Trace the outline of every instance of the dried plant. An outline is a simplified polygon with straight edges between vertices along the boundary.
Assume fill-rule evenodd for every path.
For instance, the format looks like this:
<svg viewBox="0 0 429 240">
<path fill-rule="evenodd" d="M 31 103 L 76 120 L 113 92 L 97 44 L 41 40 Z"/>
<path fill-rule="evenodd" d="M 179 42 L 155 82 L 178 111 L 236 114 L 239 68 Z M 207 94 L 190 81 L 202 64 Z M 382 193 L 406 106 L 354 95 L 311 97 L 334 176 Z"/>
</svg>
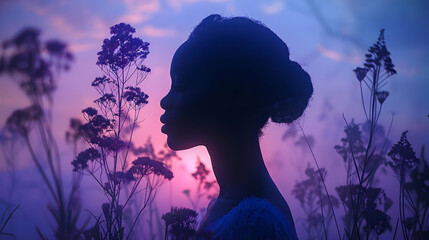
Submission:
<svg viewBox="0 0 429 240">
<path fill-rule="evenodd" d="M 323 188 L 318 170 L 315 170 L 308 165 L 305 172 L 307 178 L 304 180 L 296 183 L 292 191 L 292 193 L 299 202 L 302 209 L 306 217 L 306 221 L 303 226 L 307 234 L 307 239 L 320 239 L 324 237 L 329 240 L 327 228 L 328 229 L 333 217 L 333 212 L 329 204 L 328 197 L 322 189 Z M 333 207 L 338 207 L 339 203 L 338 199 L 334 196 L 330 195 L 329 197 L 332 201 Z M 326 179 L 327 173 L 325 169 L 321 167 L 320 171 L 322 174 L 324 179 Z"/>
<path fill-rule="evenodd" d="M 191 174 L 193 178 L 197 181 L 197 188 L 195 192 L 192 192 L 191 189 L 186 189 L 182 191 L 187 198 L 191 205 L 194 210 L 199 211 L 201 216 L 204 216 L 205 212 L 207 209 L 203 207 L 202 209 L 200 206 L 200 202 L 205 196 L 209 201 L 217 197 L 219 193 L 219 187 L 216 180 L 208 180 L 208 175 L 210 174 L 210 170 L 207 169 L 205 165 L 197 155 L 196 169 L 195 172 Z"/>
<path fill-rule="evenodd" d="M 95 226 L 87 231 L 85 237 L 99 239 L 120 239 L 129 238 L 143 210 L 153 201 L 157 188 L 166 180 L 171 180 L 173 176 L 172 172 L 166 167 L 163 162 L 146 156 L 138 157 L 131 162 L 133 133 L 138 125 L 140 111 L 148 102 L 148 96 L 138 87 L 150 72 L 150 68 L 146 67 L 143 63 L 149 53 L 149 43 L 145 42 L 139 38 L 133 36 L 135 29 L 128 24 L 122 23 L 110 27 L 111 37 L 103 41 L 102 49 L 98 54 L 97 64 L 105 75 L 97 78 L 91 83 L 101 96 L 93 102 L 98 106 L 98 110 L 91 107 L 85 108 L 82 112 L 86 121 L 80 128 L 80 132 L 90 147 L 80 153 L 72 163 L 74 170 L 89 175 L 96 181 L 103 191 L 107 201 L 101 205 L 102 215 L 98 216 L 94 215 L 96 222 Z M 132 198 L 139 192 L 143 192 L 143 202 L 126 234 L 123 218 L 124 209 L 128 206 Z"/>
<path fill-rule="evenodd" d="M 15 110 L 8 118 L 6 124 L 9 130 L 21 136 L 42 179 L 49 192 L 50 200 L 47 208 L 55 221 L 55 239 L 77 239 L 81 231 L 77 224 L 80 213 L 80 200 L 78 195 L 79 181 L 73 181 L 69 195 L 64 194 L 63 178 L 61 172 L 61 162 L 57 143 L 52 131 L 53 119 L 52 121 L 54 93 L 60 73 L 69 69 L 73 56 L 64 42 L 56 40 L 40 41 L 40 33 L 38 29 L 29 27 L 23 30 L 10 40 L 3 42 L 2 46 L 3 50 L 0 62 L 0 74 L 6 74 L 15 81 L 28 98 L 30 106 Z M 37 155 L 34 146 L 35 141 L 41 142 L 45 156 Z M 30 134 L 37 128 L 37 134 L 40 139 L 34 139 Z M 42 232 L 37 228 L 40 237 L 44 238 Z"/>
</svg>

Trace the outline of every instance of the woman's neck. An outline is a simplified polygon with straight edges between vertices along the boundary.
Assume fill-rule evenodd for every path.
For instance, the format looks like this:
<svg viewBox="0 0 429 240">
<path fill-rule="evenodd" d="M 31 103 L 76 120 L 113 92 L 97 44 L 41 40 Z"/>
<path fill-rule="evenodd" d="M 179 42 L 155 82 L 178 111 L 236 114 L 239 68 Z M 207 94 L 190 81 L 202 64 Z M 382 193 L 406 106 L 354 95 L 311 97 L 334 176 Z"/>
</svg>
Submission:
<svg viewBox="0 0 429 240">
<path fill-rule="evenodd" d="M 218 183 L 220 187 L 220 191 L 219 198 L 229 200 L 238 201 L 245 197 L 252 196 L 263 196 L 273 183 L 265 166 L 262 155 L 257 134 L 252 135 L 238 134 L 236 132 L 233 134 L 226 134 L 218 136 L 211 144 L 206 145 L 211 158 L 212 167 Z"/>
</svg>

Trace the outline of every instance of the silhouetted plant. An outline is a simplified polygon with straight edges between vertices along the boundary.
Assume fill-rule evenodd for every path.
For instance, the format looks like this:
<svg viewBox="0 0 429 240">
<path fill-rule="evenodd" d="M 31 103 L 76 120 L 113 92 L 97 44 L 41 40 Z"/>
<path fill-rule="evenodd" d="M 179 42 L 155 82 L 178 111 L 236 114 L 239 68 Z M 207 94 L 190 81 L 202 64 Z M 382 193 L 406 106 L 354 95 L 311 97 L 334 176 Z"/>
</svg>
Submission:
<svg viewBox="0 0 429 240">
<path fill-rule="evenodd" d="M 83 138 L 82 133 L 80 129 L 82 125 L 82 121 L 80 119 L 76 118 L 72 118 L 70 119 L 69 130 L 65 132 L 67 133 L 65 135 L 66 142 L 72 146 L 73 154 L 75 156 L 77 155 L 78 149 L 78 144 L 83 141 Z"/>
<path fill-rule="evenodd" d="M 191 204 L 192 208 L 197 211 L 199 211 L 202 216 L 205 214 L 206 208 L 199 208 L 199 204 L 202 198 L 205 197 L 209 200 L 216 198 L 218 196 L 219 190 L 216 180 L 207 180 L 207 176 L 210 174 L 210 170 L 207 169 L 201 159 L 197 156 L 196 168 L 195 172 L 191 174 L 198 184 L 196 190 L 193 195 L 191 189 L 186 189 L 182 191 L 185 195 Z"/>
<path fill-rule="evenodd" d="M 131 236 L 135 238 L 156 239 L 162 239 L 164 234 L 163 223 L 156 202 L 155 195 L 154 198 L 148 205 L 148 210 L 144 212 L 140 219 L 144 219 L 148 226 L 148 231 L 144 232 L 144 224 L 136 224 L 135 229 Z M 138 156 L 143 155 L 155 160 L 163 162 L 165 167 L 170 170 L 172 170 L 173 160 L 182 160 L 179 156 L 165 144 L 160 150 L 156 151 L 149 136 L 144 144 L 136 148 L 132 142 L 131 144 L 130 151 L 132 151 L 134 155 Z M 141 199 L 137 198 L 130 199 L 129 207 L 126 212 L 123 213 L 125 223 L 131 226 L 133 222 L 132 215 L 140 210 L 142 203 Z M 170 200 L 172 196 L 172 182 L 170 182 Z M 128 195 L 128 189 L 125 189 Z"/>
<path fill-rule="evenodd" d="M 97 78 L 92 82 L 92 86 L 96 89 L 100 96 L 95 102 L 99 110 L 91 107 L 85 108 L 82 112 L 86 121 L 80 129 L 84 139 L 88 142 L 89 148 L 81 152 L 72 163 L 75 171 L 90 174 L 103 190 L 107 200 L 101 207 L 102 211 L 102 217 L 96 217 L 96 225 L 86 233 L 86 237 L 114 239 L 128 239 L 142 212 L 153 199 L 157 188 L 162 184 L 164 179 L 171 180 L 173 176 L 172 172 L 161 161 L 145 156 L 136 158 L 131 164 L 129 159 L 132 155 L 131 146 L 134 131 L 138 124 L 140 111 L 148 102 L 148 96 L 138 87 L 150 71 L 143 63 L 149 53 L 149 43 L 145 42 L 139 38 L 133 36 L 135 29 L 128 24 L 122 23 L 110 27 L 111 37 L 103 41 L 102 49 L 98 54 L 97 64 L 105 75 Z M 140 191 L 144 191 L 143 202 L 127 234 L 123 225 L 123 213 L 133 196 Z M 130 186 L 130 191 L 125 194 L 123 190 Z M 140 184 L 144 185 L 143 190 L 139 188 Z"/>
<path fill-rule="evenodd" d="M 362 139 L 362 133 L 359 126 L 352 119 L 351 123 L 346 126 L 344 130 L 346 137 L 341 139 L 342 145 L 335 146 L 335 150 L 340 154 L 344 161 L 346 169 L 346 185 L 340 186 L 336 188 L 338 194 L 343 205 L 345 213 L 343 220 L 347 229 L 352 229 L 354 224 L 358 226 L 358 231 L 363 233 L 367 236 L 374 233 L 378 236 L 386 230 L 391 230 L 390 218 L 386 213 L 391 206 L 392 202 L 384 193 L 382 189 L 378 188 L 372 188 L 375 173 L 379 167 L 385 163 L 384 151 L 373 155 L 370 160 L 366 159 L 366 148 Z M 358 172 L 367 176 L 365 184 L 359 184 Z"/>
<path fill-rule="evenodd" d="M 399 212 L 401 227 L 404 239 L 416 239 L 419 234 L 423 234 L 429 228 L 423 224 L 426 220 L 426 215 L 429 197 L 427 197 L 429 188 L 425 184 L 425 177 L 427 180 L 429 175 L 420 175 L 425 173 L 425 169 L 427 174 L 428 174 L 427 164 L 424 159 L 420 160 L 417 157 L 410 143 L 407 138 L 407 131 L 405 131 L 398 142 L 392 147 L 388 154 L 388 156 L 393 160 L 388 163 L 394 172 L 399 182 Z M 412 217 L 408 217 L 405 210 L 406 206 L 410 208 L 412 213 Z M 421 164 L 423 168 L 421 173 L 415 165 L 419 165 L 420 161 L 424 161 Z M 407 181 L 412 171 L 411 182 L 407 182 Z M 424 152 L 422 152 L 422 158 L 424 158 Z M 422 211 L 422 217 L 420 217 L 420 211 Z M 423 202 L 423 206 L 419 205 Z"/>
<path fill-rule="evenodd" d="M 16 165 L 20 162 L 16 155 L 19 153 L 19 148 L 23 143 L 20 135 L 13 131 L 11 131 L 8 127 L 4 127 L 0 129 L 0 151 L 2 154 L 3 161 L 5 172 L 10 175 L 10 179 L 9 183 L 3 189 L 3 191 L 8 192 L 8 199 L 1 199 L 8 202 L 12 199 L 14 194 L 17 189 L 16 186 L 19 185 L 19 177 L 16 171 Z"/>
<path fill-rule="evenodd" d="M 14 234 L 6 232 L 6 229 L 5 229 L 8 223 L 11 219 L 14 213 L 15 213 L 19 206 L 19 203 L 10 213 L 10 207 L 7 207 L 4 211 L 0 220 L 0 236 L 8 236 L 12 238 L 16 238 Z"/>
<path fill-rule="evenodd" d="M 2 46 L 3 50 L 0 62 L 0 73 L 6 74 L 17 83 L 30 102 L 30 106 L 15 110 L 8 118 L 6 124 L 8 128 L 18 134 L 24 139 L 24 143 L 30 152 L 31 157 L 49 192 L 52 201 L 48 204 L 48 210 L 56 222 L 55 237 L 59 239 L 77 239 L 81 231 L 77 226 L 80 210 L 80 201 L 77 191 L 80 182 L 73 181 L 71 192 L 67 197 L 64 193 L 61 171 L 61 163 L 57 145 L 52 129 L 52 114 L 53 96 L 60 73 L 69 69 L 73 56 L 68 50 L 66 44 L 57 40 L 39 41 L 40 30 L 33 28 L 26 28 L 10 40 L 3 42 Z M 34 127 L 37 129 L 45 155 L 44 156 L 36 155 L 33 141 L 30 135 Z M 41 231 L 37 229 L 39 235 L 43 238 Z M 47 169 L 43 166 L 46 160 Z"/>
<path fill-rule="evenodd" d="M 429 217 L 428 213 L 429 205 L 429 167 L 427 161 L 425 157 L 425 149 L 422 145 L 420 157 L 419 161 L 420 160 L 410 173 L 408 178 L 404 186 L 405 192 L 405 198 L 407 201 L 408 206 L 411 211 L 412 215 L 405 219 L 405 226 L 411 239 L 429 239 Z M 403 209 L 406 206 L 402 206 Z"/>
<path fill-rule="evenodd" d="M 378 236 L 387 230 L 391 230 L 390 217 L 385 213 L 391 207 L 391 200 L 386 197 L 382 189 L 372 187 L 376 173 L 380 166 L 385 163 L 387 136 L 384 140 L 384 144 L 380 147 L 376 144 L 375 139 L 380 128 L 378 122 L 381 112 L 383 104 L 390 93 L 381 89 L 386 84 L 388 78 L 396 73 L 390 57 L 390 53 L 387 49 L 384 38 L 384 29 L 380 31 L 380 35 L 377 42 L 369 48 L 364 65 L 353 70 L 360 85 L 361 97 L 362 104 L 366 120 L 367 133 L 368 137 L 367 141 L 363 141 L 361 132 L 359 125 L 355 124 L 353 120 L 350 124 L 346 122 L 345 132 L 346 137 L 341 139 L 342 145 L 335 146 L 336 151 L 340 154 L 345 163 L 347 176 L 346 185 L 337 187 L 336 189 L 344 208 L 345 214 L 343 218 L 345 225 L 345 233 L 348 239 L 359 239 L 364 237 L 368 238 L 374 233 Z M 362 84 L 367 85 L 369 92 L 369 100 L 365 101 Z M 383 205 L 383 209 L 379 208 Z"/>
<path fill-rule="evenodd" d="M 328 233 L 329 225 L 332 220 L 333 214 L 332 210 L 329 204 L 328 197 L 322 189 L 323 188 L 319 174 L 317 170 L 315 170 L 309 166 L 307 166 L 305 173 L 307 177 L 304 181 L 296 182 L 292 193 L 299 202 L 302 209 L 306 217 L 306 221 L 303 225 L 307 233 L 307 239 L 322 239 L 323 237 L 328 240 Z M 330 198 L 334 207 L 338 207 L 339 203 L 338 199 L 334 196 L 330 195 Z M 325 180 L 327 173 L 325 169 L 321 168 L 320 170 Z"/>
<path fill-rule="evenodd" d="M 191 239 L 196 236 L 196 229 L 197 221 L 196 219 L 198 214 L 194 210 L 186 208 L 182 208 L 172 207 L 170 212 L 166 213 L 162 217 L 165 223 L 165 239 L 167 240 L 170 235 L 172 240 L 182 240 Z"/>
</svg>

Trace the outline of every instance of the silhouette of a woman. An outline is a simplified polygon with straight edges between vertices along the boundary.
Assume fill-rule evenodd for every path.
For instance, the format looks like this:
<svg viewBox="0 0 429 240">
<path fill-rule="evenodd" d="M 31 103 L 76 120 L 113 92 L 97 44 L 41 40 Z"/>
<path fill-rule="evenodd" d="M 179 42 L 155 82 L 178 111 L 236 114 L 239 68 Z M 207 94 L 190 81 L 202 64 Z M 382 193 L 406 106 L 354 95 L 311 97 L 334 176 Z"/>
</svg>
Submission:
<svg viewBox="0 0 429 240">
<path fill-rule="evenodd" d="M 287 203 L 271 178 L 264 163 L 259 144 L 259 138 L 268 120 L 278 123 L 291 123 L 302 115 L 313 92 L 311 78 L 297 63 L 290 60 L 288 47 L 277 35 L 261 23 L 245 17 L 224 18 L 219 15 L 209 15 L 192 32 L 187 40 L 178 48 L 172 60 L 170 73 L 172 81 L 171 90 L 161 101 L 161 106 L 166 112 L 160 117 L 164 125 L 161 130 L 168 136 L 167 143 L 172 150 L 182 150 L 201 145 L 206 147 L 210 155 L 214 173 L 220 188 L 219 196 L 209 204 L 208 210 L 197 232 L 209 234 L 212 239 L 297 239 L 293 218 Z"/>
</svg>

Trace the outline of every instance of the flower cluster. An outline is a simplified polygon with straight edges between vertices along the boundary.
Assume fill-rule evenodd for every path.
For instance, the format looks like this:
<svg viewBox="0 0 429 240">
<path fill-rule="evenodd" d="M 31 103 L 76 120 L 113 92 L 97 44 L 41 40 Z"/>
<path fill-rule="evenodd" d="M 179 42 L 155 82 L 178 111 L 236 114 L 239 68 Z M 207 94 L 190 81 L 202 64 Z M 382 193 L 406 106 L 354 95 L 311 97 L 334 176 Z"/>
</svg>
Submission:
<svg viewBox="0 0 429 240">
<path fill-rule="evenodd" d="M 334 196 L 330 195 L 328 196 L 322 189 L 321 176 L 324 180 L 328 173 L 324 168 L 320 168 L 320 172 L 308 166 L 307 167 L 305 173 L 307 178 L 302 181 L 296 183 L 292 191 L 292 195 L 298 200 L 303 211 L 306 217 L 306 221 L 304 225 L 307 230 L 307 239 L 315 239 L 321 237 L 322 229 L 324 224 L 328 224 L 332 220 L 333 214 L 330 204 L 331 201 L 333 207 L 338 207 L 340 201 Z"/>
<path fill-rule="evenodd" d="M 359 166 L 361 167 L 365 152 L 365 148 L 362 139 L 362 133 L 358 124 L 356 124 L 352 119 L 351 123 L 346 126 L 344 130 L 346 137 L 341 138 L 342 145 L 337 145 L 333 147 L 337 152 L 343 159 L 346 164 L 351 164 L 352 158 L 352 150 L 355 159 L 358 160 Z"/>
<path fill-rule="evenodd" d="M 127 172 L 128 176 L 133 176 L 136 178 L 140 178 L 147 175 L 154 174 L 161 176 L 162 176 L 166 179 L 170 180 L 173 178 L 173 174 L 170 170 L 165 167 L 163 163 L 159 161 L 153 160 L 147 157 L 140 157 L 138 158 L 132 162 L 133 166 Z"/>
<path fill-rule="evenodd" d="M 389 95 L 389 92 L 385 91 L 381 91 L 380 88 L 384 86 L 386 79 L 393 75 L 397 73 L 390 57 L 390 53 L 387 49 L 386 44 L 384 38 L 384 29 L 382 29 L 379 36 L 378 40 L 374 45 L 369 48 L 368 53 L 364 56 L 366 57 L 364 67 L 358 67 L 353 70 L 356 77 L 361 84 L 365 83 L 370 90 L 372 94 L 376 99 L 382 105 L 386 99 Z M 370 77 L 367 76 L 368 72 L 372 73 Z M 363 94 L 362 96 L 362 102 L 363 100 Z"/>
<path fill-rule="evenodd" d="M 371 69 L 375 70 L 377 66 L 378 67 L 383 65 L 386 72 L 391 75 L 396 74 L 396 72 L 394 68 L 394 65 L 390 57 L 390 53 L 387 49 L 385 42 L 384 35 L 384 29 L 382 29 L 379 36 L 378 40 L 374 45 L 369 48 L 368 52 L 369 53 L 365 55 L 366 57 L 365 63 L 364 65 L 367 69 Z"/>
<path fill-rule="evenodd" d="M 149 96 L 143 92 L 142 92 L 140 88 L 138 87 L 127 86 L 125 89 L 128 89 L 124 92 L 123 96 L 127 102 L 132 103 L 134 107 L 139 108 L 143 107 L 144 105 L 148 103 L 148 100 L 147 100 Z"/>
<path fill-rule="evenodd" d="M 107 84 L 108 83 L 112 83 L 113 81 L 109 78 L 106 76 L 102 76 L 104 77 L 96 77 L 93 81 L 91 85 L 91 86 L 96 87 L 103 86 Z"/>
<path fill-rule="evenodd" d="M 109 151 L 116 152 L 120 151 L 122 149 L 126 148 L 128 145 L 129 144 L 125 142 L 119 138 L 115 137 L 110 137 L 104 136 L 100 138 L 99 138 L 97 142 L 98 146 L 104 149 Z"/>
<path fill-rule="evenodd" d="M 383 104 L 386 99 L 389 95 L 389 92 L 387 91 L 376 91 L 375 94 L 377 99 L 380 104 Z"/>
<path fill-rule="evenodd" d="M 115 105 L 116 103 L 116 98 L 114 94 L 110 93 L 105 93 L 99 98 L 93 101 L 95 102 L 95 103 L 110 107 Z"/>
<path fill-rule="evenodd" d="M 113 121 L 108 119 L 101 115 L 98 115 L 96 110 L 92 108 L 87 108 L 82 111 L 89 121 L 81 126 L 80 129 L 84 138 L 89 142 L 93 144 L 100 144 L 107 146 L 112 146 L 112 139 L 105 139 L 108 137 L 104 137 L 103 134 L 111 130 L 113 126 Z"/>
<path fill-rule="evenodd" d="M 26 135 L 28 134 L 33 122 L 40 119 L 43 115 L 43 112 L 39 105 L 34 105 L 29 107 L 22 109 L 15 110 L 8 118 L 6 122 L 6 124 L 11 130 L 15 130 L 21 134 Z"/>
<path fill-rule="evenodd" d="M 368 72 L 368 69 L 367 68 L 358 67 L 352 71 L 354 72 L 356 77 L 359 81 L 360 83 L 365 78 Z"/>
<path fill-rule="evenodd" d="M 149 43 L 143 41 L 139 38 L 136 38 L 131 35 L 135 32 L 135 29 L 128 24 L 121 23 L 111 27 L 110 32 L 112 35 L 110 39 L 104 39 L 102 47 L 102 51 L 98 52 L 98 57 L 97 66 L 106 65 L 113 70 L 115 70 L 119 68 L 122 69 L 132 62 L 138 59 L 145 59 L 149 53 L 149 48 L 148 50 Z"/>
<path fill-rule="evenodd" d="M 364 220 L 366 224 L 363 228 L 363 231 L 370 235 L 371 232 L 375 232 L 378 236 L 387 230 L 392 230 L 392 227 L 390 223 L 390 217 L 386 213 L 388 209 L 392 206 L 392 200 L 388 198 L 384 192 L 381 188 L 364 187 L 359 185 L 352 185 L 344 186 L 345 185 L 335 188 L 341 201 L 344 205 L 349 207 L 354 206 L 357 214 L 361 215 Z M 379 208 L 382 207 L 382 210 Z M 355 201 L 359 200 L 359 202 Z"/>
<path fill-rule="evenodd" d="M 410 143 L 407 138 L 407 132 L 409 131 L 404 131 L 401 136 L 400 140 L 390 150 L 387 155 L 391 158 L 393 162 L 389 162 L 389 164 L 393 170 L 394 170 L 398 177 L 402 176 L 410 170 L 417 164 L 419 163 L 419 159 L 417 158 L 415 153 Z"/>
<path fill-rule="evenodd" d="M 30 27 L 23 30 L 12 39 L 4 42 L 2 46 L 3 54 L 0 61 L 0 73 L 7 72 L 17 80 L 20 87 L 29 97 L 42 96 L 46 96 L 50 98 L 56 87 L 54 73 L 51 68 L 54 64 L 59 70 L 68 70 L 70 63 L 73 59 L 73 55 L 69 52 L 65 43 L 57 40 L 50 40 L 43 43 L 39 40 L 40 30 Z"/>
<path fill-rule="evenodd" d="M 99 152 L 95 149 L 93 148 L 89 148 L 79 153 L 75 160 L 72 161 L 72 164 L 74 167 L 73 171 L 77 171 L 86 169 L 88 166 L 88 161 L 94 162 L 92 161 L 99 159 L 101 156 Z"/>
<path fill-rule="evenodd" d="M 117 171 L 118 172 L 110 173 L 108 175 L 108 179 L 115 184 L 118 185 L 121 183 L 128 183 L 135 180 L 134 175 L 133 177 L 132 172 L 128 171 L 127 172 Z M 107 191 L 111 188 L 109 187 L 104 189 Z M 108 185 L 107 183 L 107 186 L 110 186 Z"/>
<path fill-rule="evenodd" d="M 88 107 L 84 109 L 83 108 L 82 112 L 84 115 L 85 119 L 87 119 L 88 120 L 96 115 L 97 115 L 98 111 L 94 108 L 90 107 Z"/>
<path fill-rule="evenodd" d="M 199 182 L 203 182 L 206 178 L 209 173 L 209 170 L 207 170 L 204 163 L 199 160 L 198 161 L 196 170 L 193 174 L 192 172 L 192 175 L 195 179 L 201 181 Z"/>
<path fill-rule="evenodd" d="M 166 228 L 166 236 L 168 233 L 172 235 L 173 239 L 189 239 L 194 236 L 195 236 L 196 232 L 195 232 L 197 212 L 191 209 L 186 208 L 182 208 L 172 207 L 170 212 L 163 215 L 162 218 L 164 220 Z"/>
</svg>

